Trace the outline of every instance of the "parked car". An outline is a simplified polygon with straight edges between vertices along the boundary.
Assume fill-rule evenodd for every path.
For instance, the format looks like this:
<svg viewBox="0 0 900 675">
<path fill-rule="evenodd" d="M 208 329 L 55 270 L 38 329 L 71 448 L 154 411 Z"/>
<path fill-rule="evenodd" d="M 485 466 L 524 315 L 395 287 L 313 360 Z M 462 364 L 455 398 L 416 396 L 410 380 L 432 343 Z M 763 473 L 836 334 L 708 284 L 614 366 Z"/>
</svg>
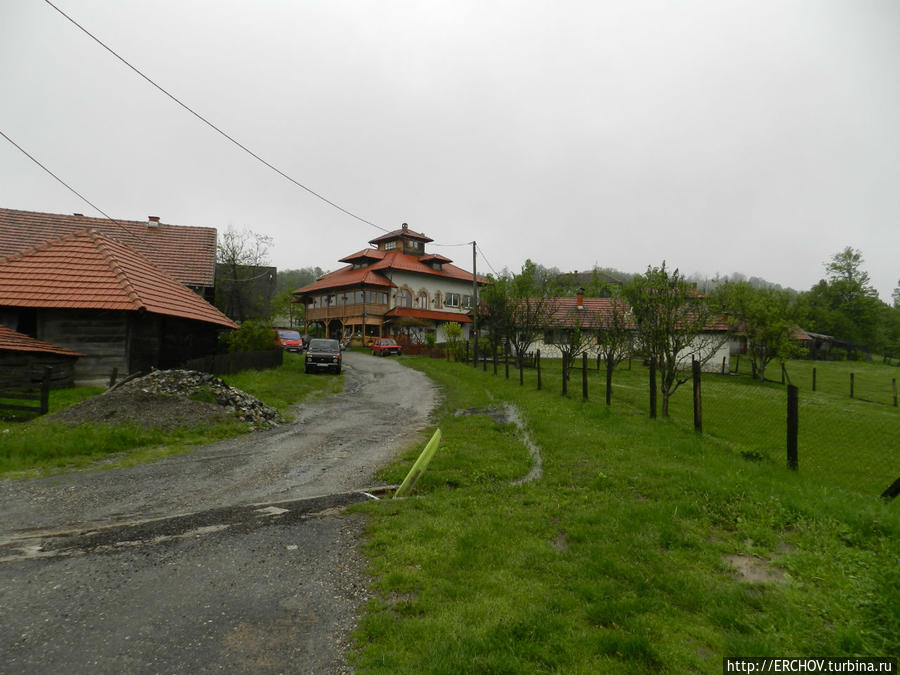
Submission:
<svg viewBox="0 0 900 675">
<path fill-rule="evenodd" d="M 388 338 L 376 338 L 371 343 L 371 351 L 372 355 L 385 356 L 393 354 L 396 355 L 402 355 L 401 347 L 394 339 Z"/>
<path fill-rule="evenodd" d="M 298 352 L 302 351 L 304 342 L 298 331 L 287 329 L 275 329 L 278 342 L 282 348 L 286 351 Z"/>
<path fill-rule="evenodd" d="M 342 361 L 342 356 L 341 347 L 339 341 L 335 339 L 312 338 L 309 343 L 306 350 L 305 363 L 305 372 L 308 373 L 319 370 L 327 369 L 337 374 L 341 373 Z"/>
</svg>

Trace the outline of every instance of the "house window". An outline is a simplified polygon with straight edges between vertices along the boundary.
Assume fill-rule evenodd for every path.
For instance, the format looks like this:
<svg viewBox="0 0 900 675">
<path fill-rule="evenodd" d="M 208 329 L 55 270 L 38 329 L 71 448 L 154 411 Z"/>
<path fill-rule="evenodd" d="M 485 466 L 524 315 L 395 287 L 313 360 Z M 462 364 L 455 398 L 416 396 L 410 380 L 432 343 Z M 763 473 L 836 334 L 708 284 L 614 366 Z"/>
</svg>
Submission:
<svg viewBox="0 0 900 675">
<path fill-rule="evenodd" d="M 435 294 L 434 299 L 435 307 L 439 309 L 443 307 L 442 299 L 442 295 L 438 290 Z"/>
<path fill-rule="evenodd" d="M 384 244 L 384 249 L 385 251 L 392 250 L 396 248 L 397 244 L 396 240 L 392 241 L 389 241 Z"/>
<path fill-rule="evenodd" d="M 445 305 L 449 307 L 460 307 L 460 294 L 456 293 L 452 293 L 448 292 L 445 296 Z"/>
<path fill-rule="evenodd" d="M 416 307 L 423 309 L 428 309 L 428 296 L 426 290 L 421 290 L 418 294 L 416 298 Z"/>
<path fill-rule="evenodd" d="M 467 309 L 471 309 L 473 305 L 473 295 L 462 295 L 462 307 Z"/>
<path fill-rule="evenodd" d="M 410 291 L 406 289 L 401 289 L 397 294 L 397 307 L 412 307 L 412 295 Z"/>
</svg>

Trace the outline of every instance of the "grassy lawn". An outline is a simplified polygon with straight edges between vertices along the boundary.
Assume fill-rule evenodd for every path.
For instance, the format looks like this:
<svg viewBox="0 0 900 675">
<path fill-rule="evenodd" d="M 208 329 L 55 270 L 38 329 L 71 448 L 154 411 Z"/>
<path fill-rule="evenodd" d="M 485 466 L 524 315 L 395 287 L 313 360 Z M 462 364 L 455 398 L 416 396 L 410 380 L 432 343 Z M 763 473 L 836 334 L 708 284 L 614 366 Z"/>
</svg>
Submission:
<svg viewBox="0 0 900 675">
<path fill-rule="evenodd" d="M 814 452 L 801 437 L 800 472 L 787 471 L 784 458 L 784 389 L 778 385 L 759 386 L 738 377 L 704 381 L 704 435 L 691 428 L 689 388 L 674 394 L 671 419 L 649 420 L 646 415 L 645 371 L 617 372 L 612 408 L 604 406 L 600 379 L 592 379 L 591 401 L 581 402 L 580 371 L 570 384 L 568 398 L 561 398 L 558 373 L 546 369 L 543 391 L 536 391 L 533 371 L 526 371 L 526 386 L 466 366 L 422 358 L 403 358 L 404 362 L 428 373 L 441 386 L 445 399 L 434 420 L 443 432 L 443 442 L 412 499 L 374 502 L 358 507 L 370 514 L 368 550 L 377 598 L 371 602 L 357 632 L 359 672 L 502 673 L 720 672 L 724 656 L 897 655 L 900 651 L 899 506 L 876 497 L 900 472 L 893 444 L 900 435 L 900 418 L 892 408 L 867 404 L 887 416 L 879 433 L 889 433 L 887 441 L 850 445 L 850 456 L 830 446 Z M 483 416 L 455 416 L 455 410 L 486 407 L 506 401 L 516 404 L 525 419 L 531 437 L 542 450 L 545 477 L 533 483 L 512 487 L 511 480 L 526 475 L 531 461 L 514 428 Z M 819 393 L 801 402 L 801 427 L 834 424 L 848 403 Z M 382 478 L 399 484 L 421 447 L 383 471 Z M 880 464 L 883 475 L 874 480 L 854 466 Z M 869 414 L 854 407 L 849 417 Z M 839 467 L 827 458 L 844 458 Z"/>
<path fill-rule="evenodd" d="M 90 466 L 117 454 L 116 461 L 103 461 L 103 469 L 155 460 L 170 455 L 188 452 L 195 446 L 249 432 L 247 425 L 237 422 L 181 428 L 169 431 L 142 428 L 137 420 L 133 425 L 84 424 L 74 428 L 50 422 L 43 417 L 28 421 L 0 421 L 0 478 L 27 478 L 62 469 Z M 303 373 L 303 356 L 285 353 L 284 365 L 278 369 L 262 371 L 249 371 L 222 377 L 228 384 L 251 394 L 288 416 L 290 406 L 307 398 L 340 390 L 344 379 L 340 377 L 308 377 Z M 82 387 L 50 391 L 50 412 L 102 393 L 101 388 Z"/>
</svg>

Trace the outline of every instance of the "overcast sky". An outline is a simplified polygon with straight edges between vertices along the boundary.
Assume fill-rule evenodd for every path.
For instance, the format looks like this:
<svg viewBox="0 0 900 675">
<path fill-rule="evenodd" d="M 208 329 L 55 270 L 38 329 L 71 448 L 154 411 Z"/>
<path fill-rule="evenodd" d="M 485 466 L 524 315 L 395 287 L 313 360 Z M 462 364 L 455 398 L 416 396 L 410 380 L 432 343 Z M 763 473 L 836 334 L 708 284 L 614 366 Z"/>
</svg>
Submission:
<svg viewBox="0 0 900 675">
<path fill-rule="evenodd" d="M 900 275 L 900 3 L 896 0 L 607 1 L 369 0 L 339 1 L 54 0 L 55 4 L 157 83 L 296 180 L 357 215 L 390 231 L 405 223 L 442 244 L 479 243 L 478 272 L 518 270 L 526 258 L 567 271 L 603 266 L 636 273 L 663 261 L 687 274 L 744 273 L 804 291 L 824 276 L 824 262 L 847 245 L 861 250 L 873 283 L 886 302 Z M 154 214 L 172 224 L 244 228 L 272 237 L 271 262 L 281 268 L 339 268 L 338 260 L 382 233 L 308 194 L 235 147 L 136 75 L 42 0 L 1 0 L 0 5 L 0 129 L 110 216 L 138 221 Z M 0 137 L 0 207 L 100 216 Z M 471 270 L 471 246 L 433 249 Z"/>
</svg>

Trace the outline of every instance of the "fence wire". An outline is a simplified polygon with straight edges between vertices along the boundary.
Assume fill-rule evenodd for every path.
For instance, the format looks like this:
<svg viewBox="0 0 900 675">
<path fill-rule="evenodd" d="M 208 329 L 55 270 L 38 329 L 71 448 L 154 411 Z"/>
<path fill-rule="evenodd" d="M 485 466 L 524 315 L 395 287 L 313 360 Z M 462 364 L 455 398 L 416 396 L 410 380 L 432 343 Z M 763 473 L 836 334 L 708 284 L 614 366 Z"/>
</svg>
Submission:
<svg viewBox="0 0 900 675">
<path fill-rule="evenodd" d="M 792 384 L 799 389 L 798 468 L 803 474 L 821 482 L 823 489 L 838 487 L 880 496 L 900 475 L 900 410 L 897 406 L 896 381 L 900 368 L 864 362 L 825 362 L 797 361 L 769 364 L 764 383 L 753 377 L 748 360 L 733 359 L 730 370 L 703 373 L 700 379 L 702 434 L 748 461 L 772 463 L 773 470 L 787 470 L 787 385 Z M 540 375 L 532 359 L 521 372 L 522 386 L 539 387 L 549 394 L 564 395 L 574 400 L 585 399 L 592 405 L 605 405 L 606 364 L 592 357 L 587 363 L 587 377 L 583 378 L 582 358 L 571 364 L 568 381 L 563 385 L 561 359 L 540 359 Z M 611 406 L 650 414 L 649 369 L 636 358 L 617 365 L 613 375 Z M 686 429 L 694 428 L 694 396 L 690 372 L 681 377 L 687 380 L 670 396 L 667 422 Z M 495 371 L 492 356 L 479 360 L 477 368 L 492 376 Z M 507 366 L 502 355 L 497 362 L 496 374 L 504 378 Z M 663 420 L 663 398 L 660 392 L 657 403 L 657 416 Z M 514 362 L 510 363 L 510 379 L 521 378 Z"/>
</svg>

